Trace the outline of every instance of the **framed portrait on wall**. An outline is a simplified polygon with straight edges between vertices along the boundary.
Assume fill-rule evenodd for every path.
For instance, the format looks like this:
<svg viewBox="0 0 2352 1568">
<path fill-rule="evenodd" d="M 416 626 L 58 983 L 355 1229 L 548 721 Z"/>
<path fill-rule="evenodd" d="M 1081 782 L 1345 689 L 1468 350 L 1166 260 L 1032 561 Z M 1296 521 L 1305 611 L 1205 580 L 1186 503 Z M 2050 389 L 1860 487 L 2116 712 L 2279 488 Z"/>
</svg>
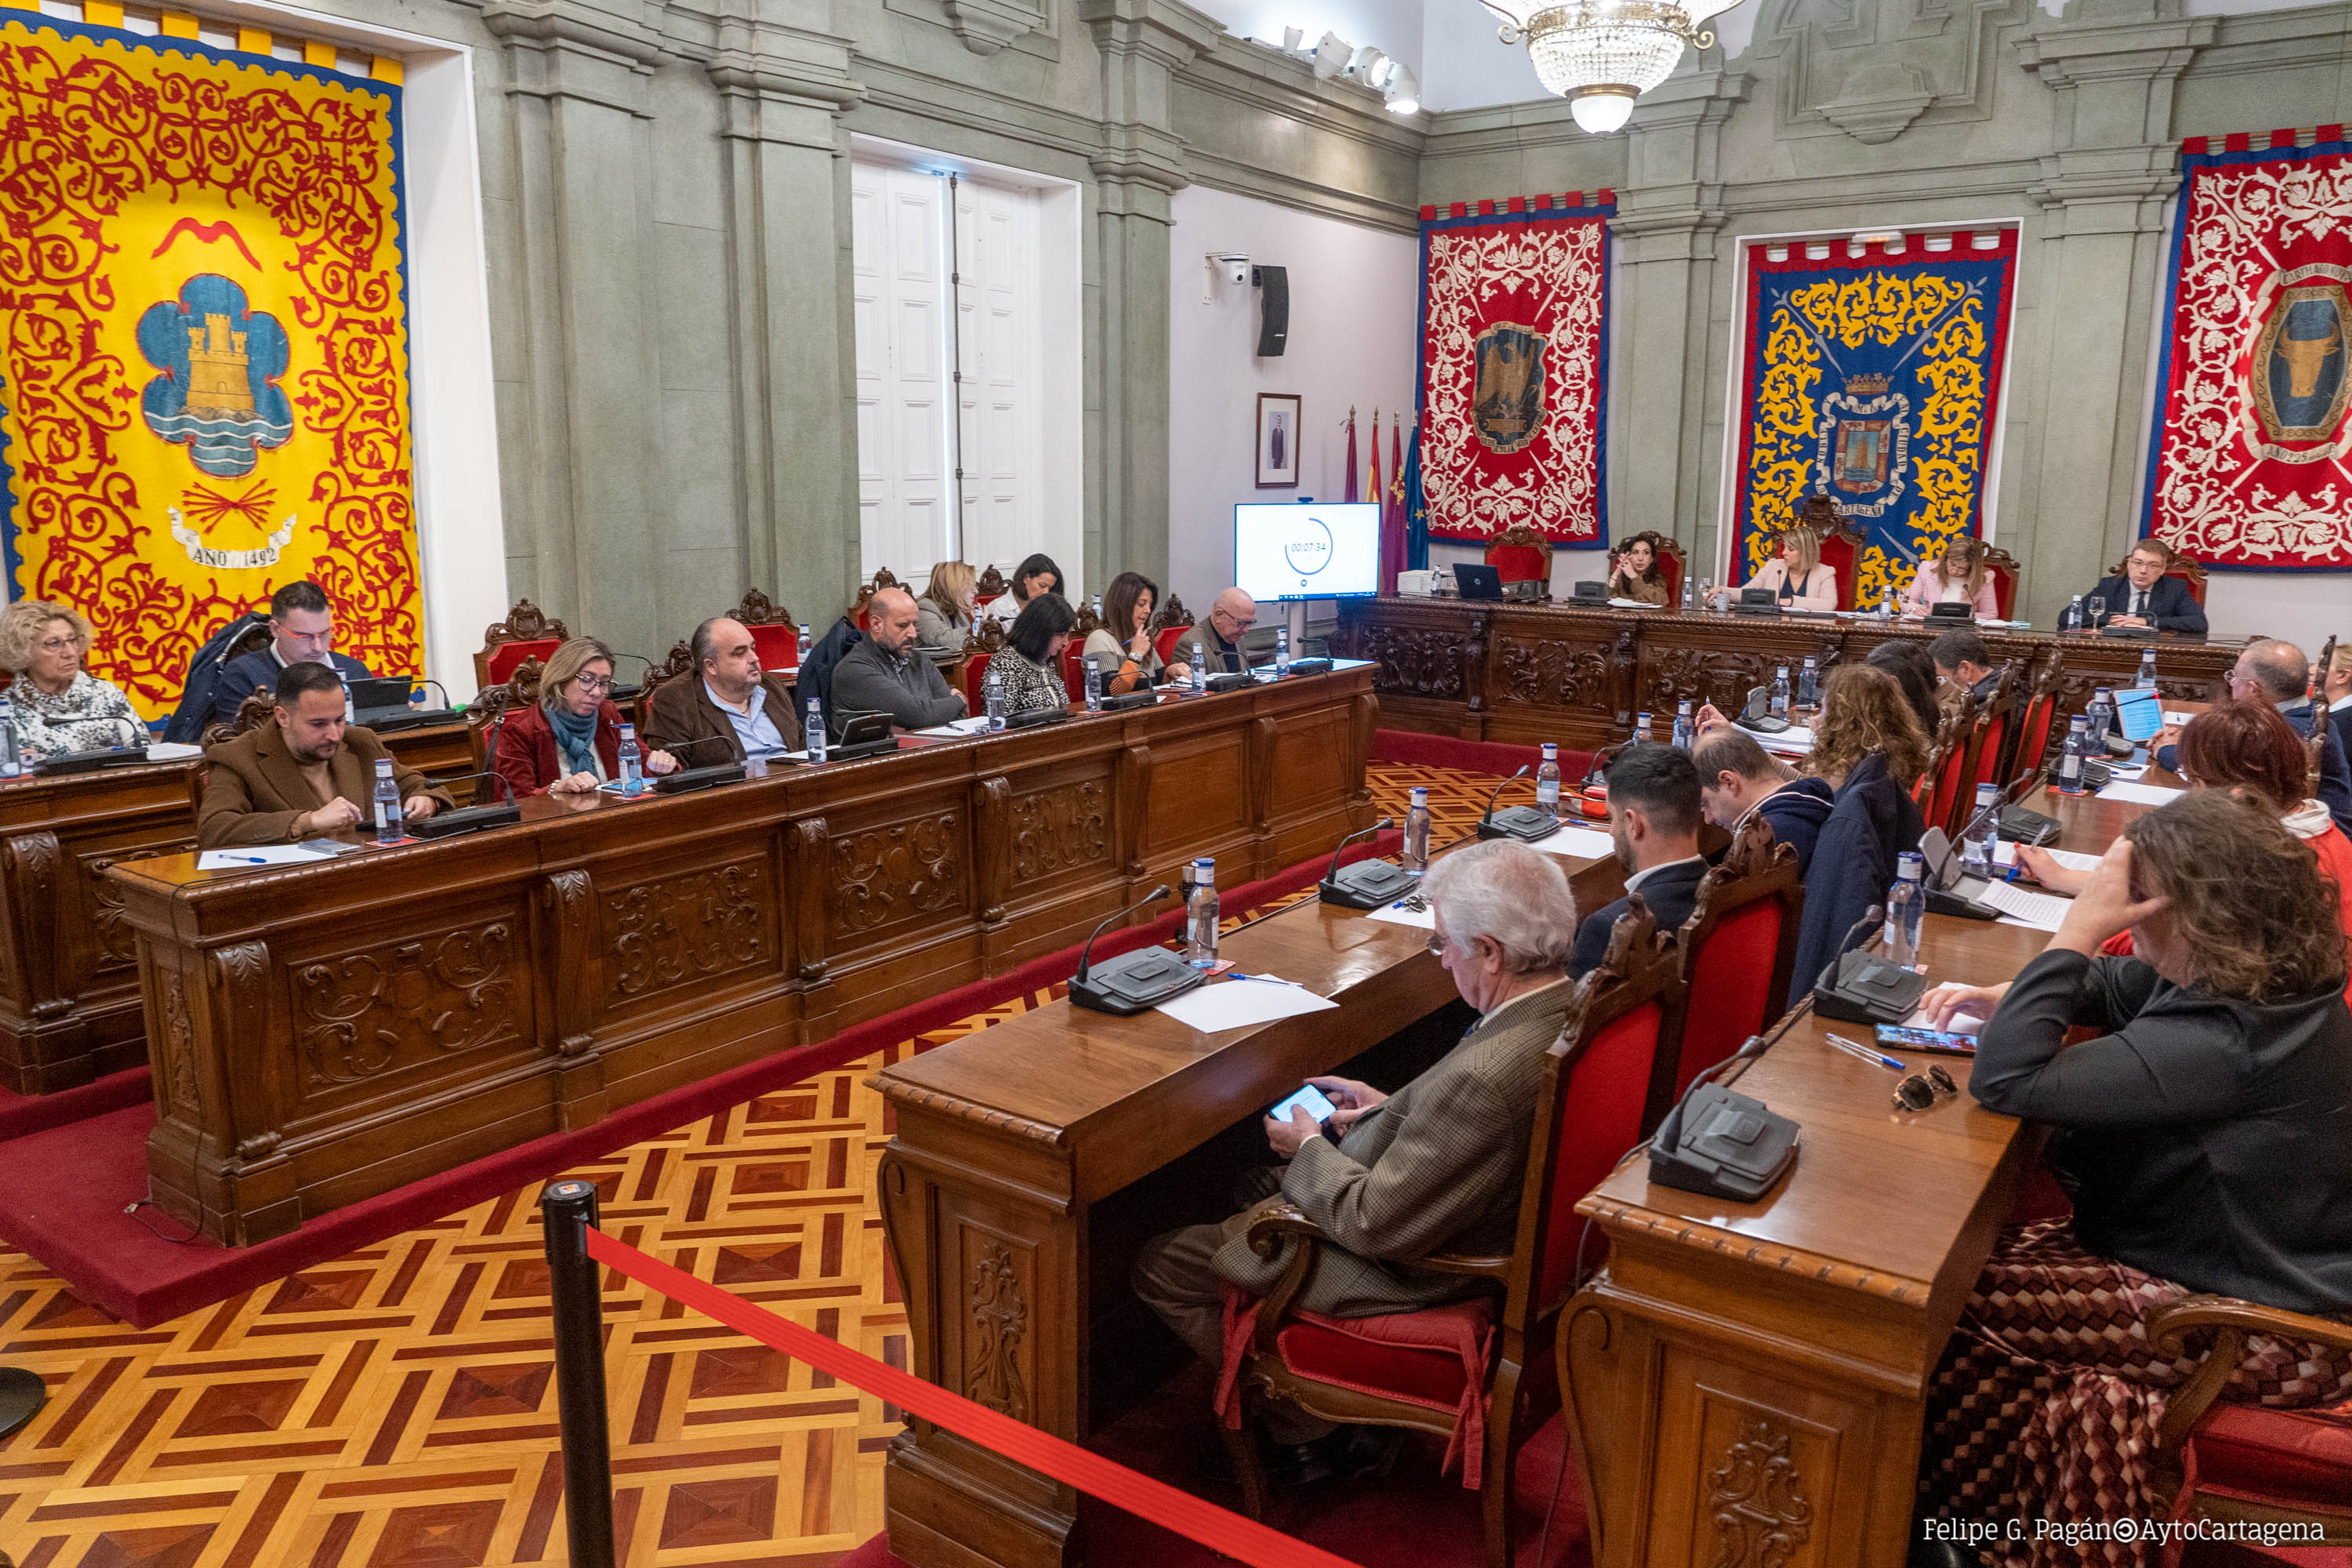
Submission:
<svg viewBox="0 0 2352 1568">
<path fill-rule="evenodd" d="M 1295 488 L 1298 485 L 1301 395 L 1261 393 L 1257 397 L 1255 488 Z"/>
</svg>

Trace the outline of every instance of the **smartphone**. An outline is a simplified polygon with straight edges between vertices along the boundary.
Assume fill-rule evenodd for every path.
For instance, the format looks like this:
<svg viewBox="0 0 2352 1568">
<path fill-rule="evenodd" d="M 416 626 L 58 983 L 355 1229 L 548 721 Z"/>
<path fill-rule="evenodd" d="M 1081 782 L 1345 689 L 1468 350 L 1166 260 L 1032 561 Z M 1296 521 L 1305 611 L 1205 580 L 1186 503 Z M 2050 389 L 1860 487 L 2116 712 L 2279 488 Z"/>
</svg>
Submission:
<svg viewBox="0 0 2352 1568">
<path fill-rule="evenodd" d="M 1978 1042 L 1975 1035 L 1886 1025 L 1876 1026 L 1876 1037 L 1881 1046 L 1890 1047 L 1906 1047 L 1916 1050 L 1937 1051 L 1971 1057 L 1977 1053 Z"/>
<path fill-rule="evenodd" d="M 1305 1107 L 1314 1121 L 1319 1124 L 1327 1121 L 1337 1108 L 1319 1089 L 1310 1083 L 1271 1109 L 1267 1115 L 1277 1121 L 1287 1121 L 1291 1120 L 1294 1107 Z"/>
</svg>

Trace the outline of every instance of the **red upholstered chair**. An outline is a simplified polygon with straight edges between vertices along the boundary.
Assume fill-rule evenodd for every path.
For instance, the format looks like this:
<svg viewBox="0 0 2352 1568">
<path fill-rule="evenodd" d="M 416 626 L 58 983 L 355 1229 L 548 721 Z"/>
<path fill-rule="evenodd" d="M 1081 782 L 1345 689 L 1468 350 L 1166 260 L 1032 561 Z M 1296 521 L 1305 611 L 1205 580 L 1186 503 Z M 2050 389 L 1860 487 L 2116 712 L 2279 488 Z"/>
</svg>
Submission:
<svg viewBox="0 0 2352 1568">
<path fill-rule="evenodd" d="M 696 668 L 689 642 L 682 640 L 675 644 L 665 662 L 647 668 L 636 698 L 635 724 L 642 733 L 646 728 L 653 698 L 658 688 L 667 681 L 691 674 Z"/>
<path fill-rule="evenodd" d="M 729 614 L 749 629 L 761 670 L 789 678 L 796 674 L 799 666 L 798 628 L 788 608 L 773 603 L 762 591 L 756 589 L 748 590 L 740 605 Z"/>
<path fill-rule="evenodd" d="M 1679 974 L 1685 995 L 1706 999 L 1683 1022 L 1675 1058 L 1662 1058 L 1644 1124 L 1657 1123 L 1702 1072 L 1723 1061 L 1786 1010 L 1804 895 L 1794 847 L 1778 842 L 1770 825 L 1760 814 L 1750 816 L 1720 861 L 1702 879 L 1694 910 L 1676 937 Z"/>
<path fill-rule="evenodd" d="M 976 582 L 976 604 L 983 607 L 1007 591 L 1009 585 L 997 566 L 992 563 L 985 567 Z"/>
<path fill-rule="evenodd" d="M 1989 783 L 2006 783 L 2000 770 L 2010 738 L 2016 702 L 2017 660 L 2004 660 L 1994 691 L 1978 715 L 1969 738 L 1961 787 L 1954 809 L 1955 829 L 1973 815 L 1977 786 Z"/>
<path fill-rule="evenodd" d="M 1486 1563 L 1507 1568 L 1514 1562 L 1512 1476 L 1518 1447 L 1559 1409 L 1559 1384 L 1551 1368 L 1554 1324 L 1578 1280 L 1579 1202 L 1649 1130 L 1644 1114 L 1658 1057 L 1675 1055 L 1685 1000 L 1671 944 L 1660 936 L 1647 905 L 1636 895 L 1614 931 L 1604 962 L 1580 982 L 1560 1039 L 1549 1049 L 1536 1093 L 1534 1125 L 1513 1247 L 1506 1257 L 1435 1254 L 1412 1266 L 1485 1282 L 1491 1293 L 1422 1311 L 1341 1321 L 1293 1308 L 1311 1272 L 1323 1233 L 1294 1205 L 1275 1205 L 1252 1223 L 1247 1240 L 1264 1256 L 1293 1238 L 1296 1255 L 1274 1291 L 1244 1312 L 1231 1333 L 1220 1409 L 1232 1415 L 1258 1400 L 1281 1399 L 1333 1422 L 1400 1426 L 1443 1435 L 1484 1499 Z M 1225 1428 L 1249 1514 L 1263 1518 L 1267 1486 L 1247 1422 Z"/>
<path fill-rule="evenodd" d="M 1988 547 L 1985 555 L 1986 570 L 1995 587 L 1998 616 L 2005 621 L 2012 618 L 2021 574 L 2021 565 L 2014 556 L 1999 547 Z"/>
<path fill-rule="evenodd" d="M 478 688 L 486 689 L 509 679 L 527 658 L 545 662 L 571 635 L 563 622 L 547 617 L 527 599 L 516 602 L 506 620 L 485 628 L 485 647 L 474 655 Z"/>
<path fill-rule="evenodd" d="M 2034 675 L 2018 722 L 2011 731 L 2010 742 L 1993 776 L 2010 785 L 2042 765 L 2050 747 L 2057 707 L 2057 686 L 2062 671 L 2063 651 L 2053 645 Z"/>
<path fill-rule="evenodd" d="M 1974 702 L 1964 696 L 1958 704 L 1947 710 L 1931 748 L 1929 766 L 1920 784 L 1925 795 L 1916 792 L 1927 826 L 1943 826 L 1949 833 L 1954 805 L 1962 794 L 1960 784 L 1969 759 L 1969 742 L 1975 723 Z"/>
<path fill-rule="evenodd" d="M 2147 1322 L 2149 1342 L 2162 1355 L 2178 1356 L 2192 1349 L 2191 1332 L 2210 1331 L 2213 1342 L 2198 1372 L 2168 1399 L 2151 1458 L 2151 1487 L 2161 1512 L 2179 1508 L 2189 1519 L 2318 1524 L 2332 1545 L 2352 1544 L 2352 1403 L 2324 1409 L 2280 1410 L 2215 1401 L 2242 1358 L 2248 1335 L 2263 1333 L 2352 1350 L 2352 1326 L 2217 1296 L 2192 1296 L 2157 1310 Z"/>
<path fill-rule="evenodd" d="M 466 712 L 467 738 L 475 770 L 478 773 L 489 770 L 488 738 L 500 718 L 538 700 L 543 664 L 534 658 L 520 665 L 508 680 L 480 690 Z M 486 798 L 497 798 L 498 786 L 494 784 L 477 780 Z"/>
<path fill-rule="evenodd" d="M 1068 700 L 1074 703 L 1082 700 L 1084 696 L 1084 659 L 1082 644 L 1075 636 L 1065 647 L 1060 657 L 1061 670 Z"/>
<path fill-rule="evenodd" d="M 1182 604 L 1180 597 L 1171 591 L 1156 610 L 1149 625 L 1154 635 L 1154 647 L 1163 665 L 1176 661 L 1175 650 L 1191 631 L 1194 618 Z"/>
<path fill-rule="evenodd" d="M 1686 552 L 1680 542 L 1652 531 L 1648 533 L 1656 552 L 1660 571 L 1664 579 L 1668 595 L 1668 608 L 1676 608 L 1680 606 L 1682 585 L 1689 570 Z"/>
<path fill-rule="evenodd" d="M 1006 623 L 982 616 L 975 622 L 974 629 L 967 637 L 960 662 L 950 682 L 966 694 L 970 712 L 977 716 L 984 712 L 982 685 L 986 666 L 994 654 L 1006 645 Z"/>
<path fill-rule="evenodd" d="M 1497 568 L 1502 584 L 1532 581 L 1541 585 L 1541 594 L 1549 595 L 1553 551 L 1552 543 L 1532 525 L 1517 524 L 1505 530 L 1486 544 L 1483 558 L 1486 564 Z"/>
<path fill-rule="evenodd" d="M 1838 584 L 1838 608 L 1845 610 L 1856 608 L 1859 566 L 1866 543 L 1864 535 L 1856 530 L 1842 524 L 1822 533 L 1821 550 L 1821 559 L 1832 569 Z"/>
</svg>

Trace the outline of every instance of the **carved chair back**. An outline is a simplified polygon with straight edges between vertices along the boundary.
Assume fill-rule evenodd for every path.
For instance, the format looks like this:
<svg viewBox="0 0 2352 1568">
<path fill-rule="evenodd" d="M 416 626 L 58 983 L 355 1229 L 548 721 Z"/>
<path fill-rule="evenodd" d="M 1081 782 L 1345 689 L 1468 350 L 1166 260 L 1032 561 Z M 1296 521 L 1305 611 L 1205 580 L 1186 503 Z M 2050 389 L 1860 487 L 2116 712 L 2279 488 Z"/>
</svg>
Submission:
<svg viewBox="0 0 2352 1568">
<path fill-rule="evenodd" d="M 563 621 L 549 617 L 526 598 L 511 606 L 507 618 L 486 628 L 483 647 L 474 657 L 478 689 L 485 689 L 508 679 L 526 658 L 546 661 L 571 635 Z"/>
<path fill-rule="evenodd" d="M 1643 1123 L 1654 1127 L 1701 1072 L 1725 1059 L 1786 1009 L 1802 912 L 1803 889 L 1794 847 L 1778 841 L 1769 822 L 1759 813 L 1748 817 L 1721 860 L 1702 879 L 1693 910 L 1676 938 L 1680 981 L 1686 994 L 1706 998 L 1706 1007 L 1692 1010 L 1684 1020 L 1675 1057 L 1660 1054 Z"/>
<path fill-rule="evenodd" d="M 544 663 L 530 658 L 517 668 L 509 679 L 478 693 L 467 713 L 467 736 L 473 768 L 478 773 L 489 768 L 488 738 L 505 718 L 538 700 Z M 494 793 L 496 785 L 485 786 Z"/>
</svg>

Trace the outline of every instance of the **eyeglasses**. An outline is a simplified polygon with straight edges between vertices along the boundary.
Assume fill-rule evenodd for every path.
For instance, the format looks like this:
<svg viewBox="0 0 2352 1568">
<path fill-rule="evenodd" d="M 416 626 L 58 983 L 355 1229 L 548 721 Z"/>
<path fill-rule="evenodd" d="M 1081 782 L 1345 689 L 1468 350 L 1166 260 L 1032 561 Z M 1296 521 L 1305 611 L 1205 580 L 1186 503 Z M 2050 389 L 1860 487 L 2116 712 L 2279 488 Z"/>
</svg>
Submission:
<svg viewBox="0 0 2352 1568">
<path fill-rule="evenodd" d="M 576 684 L 585 693 L 603 693 L 612 691 L 614 682 L 611 676 L 598 676 L 583 672 L 574 678 Z"/>
<path fill-rule="evenodd" d="M 1903 1079 L 1897 1087 L 1893 1099 L 1894 1108 L 1898 1110 L 1923 1110 L 1928 1109 L 1945 1095 L 1958 1095 L 1958 1086 L 1948 1071 L 1939 1065 L 1930 1066 L 1926 1074 L 1914 1074 Z"/>
<path fill-rule="evenodd" d="M 1445 935 L 1433 931 L 1424 941 L 1424 947 L 1431 955 L 1442 957 L 1451 945 L 1451 939 Z"/>
<path fill-rule="evenodd" d="M 72 636 L 47 637 L 36 645 L 37 651 L 52 653 L 79 650 L 82 645 L 79 638 Z"/>
</svg>

